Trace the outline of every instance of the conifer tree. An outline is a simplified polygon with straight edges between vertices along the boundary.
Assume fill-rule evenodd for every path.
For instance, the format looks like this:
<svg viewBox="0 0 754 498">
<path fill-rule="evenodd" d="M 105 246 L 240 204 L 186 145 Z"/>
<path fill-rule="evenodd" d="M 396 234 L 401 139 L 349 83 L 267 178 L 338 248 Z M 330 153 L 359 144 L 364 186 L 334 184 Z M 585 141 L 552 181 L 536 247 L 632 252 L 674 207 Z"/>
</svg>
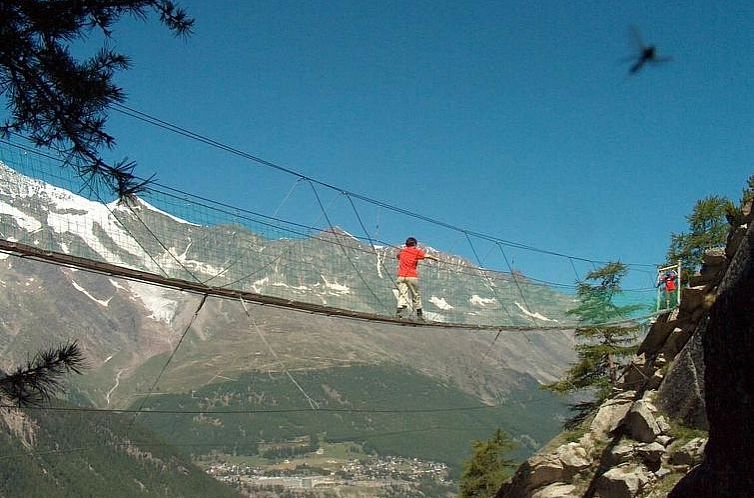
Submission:
<svg viewBox="0 0 754 498">
<path fill-rule="evenodd" d="M 124 160 L 116 164 L 107 164 L 99 154 L 103 147 L 113 147 L 115 139 L 105 131 L 107 112 L 112 105 L 123 101 L 126 93 L 112 81 L 114 74 L 129 67 L 128 57 L 113 50 L 105 43 L 97 54 L 87 59 L 79 59 L 71 51 L 71 43 L 85 39 L 94 30 L 98 30 L 108 41 L 112 39 L 112 27 L 124 14 L 144 19 L 150 11 L 155 12 L 163 24 L 177 35 L 189 34 L 195 21 L 169 0 L 25 0 L 21 1 L 0 1 L 0 96 L 4 100 L 11 115 L 0 124 L 0 136 L 6 138 L 13 134 L 24 136 L 37 146 L 51 148 L 59 152 L 94 189 L 103 186 L 122 198 L 129 198 L 144 188 L 147 182 L 138 180 L 133 174 L 134 163 Z"/>
<path fill-rule="evenodd" d="M 548 390 L 564 394 L 569 393 L 589 394 L 591 399 L 573 404 L 571 408 L 576 414 L 564 424 L 568 428 L 576 426 L 596 407 L 608 396 L 612 387 L 616 383 L 619 371 L 625 363 L 626 358 L 634 354 L 636 350 L 636 338 L 641 326 L 627 321 L 635 311 L 641 309 L 642 305 L 617 305 L 616 300 L 621 291 L 620 285 L 627 272 L 627 266 L 619 262 L 612 262 L 587 274 L 585 281 L 578 283 L 577 294 L 579 304 L 566 313 L 578 317 L 579 324 L 575 332 L 576 337 L 579 342 L 576 347 L 578 361 L 570 367 L 560 381 L 544 386 Z"/>
<path fill-rule="evenodd" d="M 667 264 L 672 264 L 680 260 L 684 269 L 683 281 L 700 267 L 705 250 L 724 246 L 730 228 L 727 219 L 730 213 L 735 210 L 733 204 L 729 199 L 719 196 L 708 196 L 696 202 L 690 215 L 686 217 L 688 225 L 688 232 L 675 233 L 671 234 L 671 240 L 667 255 Z"/>
<path fill-rule="evenodd" d="M 742 192 L 741 203 L 742 206 L 748 202 L 754 200 L 754 175 L 751 175 L 747 180 L 747 185 L 743 188 Z"/>
<path fill-rule="evenodd" d="M 477 440 L 473 444 L 473 456 L 464 463 L 464 467 L 460 482 L 460 498 L 487 498 L 495 496 L 502 484 L 515 470 L 516 464 L 506 456 L 515 446 L 507 434 L 498 428 L 488 441 Z"/>
</svg>

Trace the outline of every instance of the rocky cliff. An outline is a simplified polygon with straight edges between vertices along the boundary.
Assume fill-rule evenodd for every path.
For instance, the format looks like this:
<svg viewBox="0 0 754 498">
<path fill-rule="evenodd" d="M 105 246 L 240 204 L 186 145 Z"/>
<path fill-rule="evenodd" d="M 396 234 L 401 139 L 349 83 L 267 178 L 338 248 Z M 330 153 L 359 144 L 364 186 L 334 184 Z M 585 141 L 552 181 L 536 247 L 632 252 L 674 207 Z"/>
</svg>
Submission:
<svg viewBox="0 0 754 498">
<path fill-rule="evenodd" d="M 678 497 L 754 497 L 754 441 L 752 437 L 754 390 L 754 238 L 752 206 L 750 201 L 743 209 L 743 218 L 734 223 L 725 249 L 707 251 L 700 271 L 683 290 L 679 308 L 658 317 L 609 398 L 579 431 L 561 434 L 541 451 L 523 463 L 512 478 L 502 486 L 495 498 L 622 498 L 667 496 Z"/>
</svg>

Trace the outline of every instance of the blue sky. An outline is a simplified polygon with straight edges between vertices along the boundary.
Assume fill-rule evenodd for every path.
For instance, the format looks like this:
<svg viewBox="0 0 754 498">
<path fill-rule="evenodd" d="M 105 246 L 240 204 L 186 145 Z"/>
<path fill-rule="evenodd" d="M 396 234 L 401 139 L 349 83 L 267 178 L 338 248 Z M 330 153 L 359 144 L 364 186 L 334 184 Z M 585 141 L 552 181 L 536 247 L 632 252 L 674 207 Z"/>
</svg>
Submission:
<svg viewBox="0 0 754 498">
<path fill-rule="evenodd" d="M 650 264 L 663 262 L 671 233 L 685 230 L 685 218 L 696 200 L 713 193 L 737 199 L 747 177 L 753 173 L 754 129 L 754 4 L 748 1 L 624 2 L 499 1 L 495 2 L 421 1 L 180 1 L 196 20 L 195 34 L 186 40 L 176 39 L 158 23 L 129 20 L 116 25 L 113 46 L 132 57 L 134 67 L 116 78 L 129 94 L 127 105 L 316 179 L 474 231 L 548 250 L 590 259 Z M 295 178 L 114 112 L 108 125 L 119 144 L 107 157 L 136 159 L 143 177 L 155 173 L 160 183 L 243 208 L 309 224 L 325 224 L 309 188 L 293 187 Z M 396 244 L 412 234 L 430 246 L 474 258 L 464 235 L 367 205 L 358 206 L 370 234 Z M 568 260 L 508 247 L 506 255 L 526 273 L 550 281 L 573 283 L 576 273 Z M 629 63 L 620 60 L 638 52 L 630 33 L 635 24 L 646 42 L 674 60 L 628 77 Z M 321 191 L 333 221 L 356 235 L 364 235 L 345 201 L 325 190 Z M 505 269 L 499 253 L 481 243 L 476 248 L 485 266 Z M 654 277 L 639 272 L 627 286 L 646 287 Z M 576 261 L 578 274 L 590 266 Z"/>
</svg>

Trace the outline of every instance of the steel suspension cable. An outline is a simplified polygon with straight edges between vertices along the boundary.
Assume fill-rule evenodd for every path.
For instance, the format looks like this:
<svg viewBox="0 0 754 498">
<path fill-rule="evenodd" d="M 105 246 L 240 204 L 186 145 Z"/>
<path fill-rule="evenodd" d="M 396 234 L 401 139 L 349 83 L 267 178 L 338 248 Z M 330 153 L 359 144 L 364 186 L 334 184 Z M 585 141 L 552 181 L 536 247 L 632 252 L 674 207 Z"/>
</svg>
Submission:
<svg viewBox="0 0 754 498">
<path fill-rule="evenodd" d="M 605 264 L 608 261 L 603 261 L 569 255 L 555 251 L 547 250 L 470 230 L 417 213 L 404 208 L 338 187 L 334 185 L 297 172 L 289 168 L 271 162 L 187 129 L 173 124 L 119 103 L 114 103 L 113 107 L 116 111 L 186 137 L 193 139 L 258 163 L 271 168 L 297 177 L 341 193 L 345 193 L 365 202 L 417 219 L 461 233 L 467 233 L 484 240 L 501 243 L 512 247 L 565 258 L 569 257 L 586 262 Z M 627 266 L 655 267 L 654 265 L 637 263 L 628 263 Z"/>
<path fill-rule="evenodd" d="M 305 391 L 288 370 L 283 362 L 262 333 L 256 321 L 249 311 L 245 303 L 242 298 L 239 298 L 245 313 L 251 322 L 255 331 L 270 353 L 280 366 L 285 374 L 292 383 L 303 395 L 306 400 L 309 404 L 311 409 L 315 411 L 319 409 L 319 403 L 315 400 Z"/>
<path fill-rule="evenodd" d="M 375 244 L 366 227 L 353 201 L 349 194 L 345 194 L 362 229 L 364 231 L 378 261 L 378 264 L 380 264 L 380 259 Z M 393 277 L 392 271 L 388 270 L 385 264 L 383 258 L 382 263 L 382 267 L 388 277 L 393 285 L 393 287 L 397 287 L 397 282 Z"/>
<path fill-rule="evenodd" d="M 532 312 L 532 310 L 528 303 L 526 298 L 520 285 L 517 277 L 509 261 L 505 252 L 500 244 L 496 244 L 500 251 L 505 261 L 515 285 L 517 288 L 526 309 L 530 312 Z M 531 319 L 532 323 L 536 325 L 536 322 L 533 317 L 528 317 Z"/>
<path fill-rule="evenodd" d="M 496 298 L 510 320 L 511 324 L 516 323 L 512 315 L 505 305 L 489 279 L 483 267 L 484 266 L 468 233 L 465 234 L 467 240 L 476 259 L 479 266 L 479 272 L 483 279 L 487 280 L 487 286 Z"/>
<path fill-rule="evenodd" d="M 348 253 L 344 245 L 339 244 L 339 246 L 348 261 L 356 272 L 359 278 L 373 297 L 376 299 L 377 303 L 385 309 L 388 309 L 377 294 L 372 289 Z M 335 237 L 340 236 L 337 234 L 328 214 L 323 205 L 320 197 L 313 183 L 310 180 L 309 183 L 316 199 L 317 203 L 325 217 L 326 221 L 331 228 Z"/>
<path fill-rule="evenodd" d="M 138 417 L 152 393 L 161 379 L 168 366 L 171 362 L 187 334 L 207 300 L 208 295 L 204 293 L 195 311 L 184 330 L 176 346 L 172 349 L 171 353 L 159 372 L 151 386 L 147 392 L 146 396 L 142 399 L 136 411 L 134 416 L 129 425 L 126 432 L 128 433 L 135 423 Z"/>
</svg>

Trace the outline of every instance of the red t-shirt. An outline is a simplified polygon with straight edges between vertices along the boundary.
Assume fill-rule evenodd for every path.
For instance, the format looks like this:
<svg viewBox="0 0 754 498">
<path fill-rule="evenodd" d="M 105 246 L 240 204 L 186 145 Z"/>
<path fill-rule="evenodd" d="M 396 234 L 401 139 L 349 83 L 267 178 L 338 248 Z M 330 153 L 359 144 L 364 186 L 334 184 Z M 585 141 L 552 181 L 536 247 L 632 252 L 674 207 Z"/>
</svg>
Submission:
<svg viewBox="0 0 754 498">
<path fill-rule="evenodd" d="M 415 246 L 405 247 L 400 251 L 398 257 L 399 262 L 398 269 L 398 277 L 418 277 L 417 268 L 418 261 L 425 258 L 425 253 L 420 249 Z"/>
<path fill-rule="evenodd" d="M 675 277 L 673 276 L 674 277 L 670 277 L 665 280 L 665 289 L 667 292 L 671 292 L 676 290 L 676 286 Z"/>
</svg>

